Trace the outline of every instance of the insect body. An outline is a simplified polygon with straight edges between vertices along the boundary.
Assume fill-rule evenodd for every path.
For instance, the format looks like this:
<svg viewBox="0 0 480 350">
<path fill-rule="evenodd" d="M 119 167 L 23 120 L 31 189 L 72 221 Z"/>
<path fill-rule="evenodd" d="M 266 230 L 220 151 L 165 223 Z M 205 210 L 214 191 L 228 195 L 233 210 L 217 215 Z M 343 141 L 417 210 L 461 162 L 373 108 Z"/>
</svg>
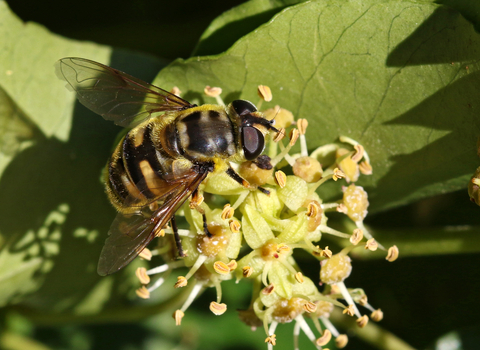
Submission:
<svg viewBox="0 0 480 350">
<path fill-rule="evenodd" d="M 172 221 L 179 253 L 182 257 L 181 241 L 176 230 L 174 214 L 184 202 L 212 172 L 224 171 L 242 185 L 249 186 L 230 166 L 230 162 L 253 160 L 261 154 L 264 148 L 264 134 L 270 130 L 277 131 L 249 101 L 235 100 L 229 106 L 209 105 L 196 106 L 171 93 L 102 64 L 81 58 L 64 58 L 57 62 L 57 75 L 75 91 L 80 102 L 95 112 L 119 125 L 131 128 L 116 148 L 109 162 L 105 180 L 108 197 L 118 213 L 111 227 L 99 260 L 98 271 L 99 275 L 108 275 L 124 267 L 138 255 L 168 222 Z"/>
</svg>

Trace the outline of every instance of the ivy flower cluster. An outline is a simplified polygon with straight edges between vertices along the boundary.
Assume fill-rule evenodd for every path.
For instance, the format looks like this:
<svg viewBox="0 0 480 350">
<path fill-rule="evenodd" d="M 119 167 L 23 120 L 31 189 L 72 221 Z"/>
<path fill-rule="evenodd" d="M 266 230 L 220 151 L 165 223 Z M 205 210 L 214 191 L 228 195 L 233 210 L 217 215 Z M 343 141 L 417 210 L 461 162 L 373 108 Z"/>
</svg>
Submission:
<svg viewBox="0 0 480 350">
<path fill-rule="evenodd" d="M 201 292 L 208 287 L 216 288 L 216 298 L 208 306 L 214 315 L 223 315 L 228 307 L 222 300 L 222 281 L 233 279 L 238 283 L 251 282 L 252 296 L 250 304 L 246 309 L 238 311 L 240 320 L 253 329 L 264 328 L 268 350 L 277 343 L 276 330 L 280 324 L 294 322 L 294 348 L 298 350 L 298 337 L 302 330 L 317 348 L 321 349 L 333 339 L 337 348 L 346 347 L 348 336 L 340 333 L 329 319 L 334 307 L 340 308 L 347 316 L 355 317 L 358 327 L 365 327 L 370 319 L 380 321 L 383 317 L 382 310 L 371 307 L 362 289 L 348 288 L 345 282 L 352 270 L 350 251 L 361 246 L 372 251 L 383 249 L 389 262 L 398 258 L 398 249 L 394 246 L 387 249 L 375 240 L 363 224 L 369 205 L 367 192 L 355 183 L 361 175 L 369 175 L 373 172 L 369 157 L 363 146 L 349 137 L 341 136 L 339 142 L 322 146 L 309 154 L 306 137 L 309 122 L 305 119 L 295 120 L 291 112 L 277 106 L 263 112 L 267 119 L 274 119 L 279 133 L 268 138 L 266 153 L 255 160 L 241 163 L 236 170 L 253 186 L 245 188 L 223 173 L 211 177 L 201 185 L 199 195 L 183 205 L 177 215 L 183 215 L 188 223 L 188 229 L 179 230 L 187 257 L 171 262 L 171 254 L 174 244 L 151 251 L 146 248 L 139 256 L 149 261 L 153 255 L 163 255 L 165 263 L 150 269 L 138 268 L 136 274 L 142 285 L 136 292 L 139 297 L 146 298 L 164 283 L 166 274 L 180 267 L 188 267 L 186 275 L 178 276 L 175 285 L 161 288 L 182 288 L 192 283 L 183 306 L 174 313 L 175 323 L 180 325 L 187 309 Z M 310 278 L 302 273 L 294 258 L 294 250 L 304 250 L 318 266 L 320 285 L 316 285 Z M 316 190 L 328 181 L 344 181 L 342 200 L 325 203 Z M 341 232 L 328 226 L 328 212 L 345 213 L 355 224 L 354 232 Z M 335 253 L 321 243 L 323 235 L 332 235 L 346 240 L 345 248 Z M 257 106 L 259 110 L 263 102 L 272 100 L 270 88 L 259 85 L 258 92 L 261 99 Z M 222 102 L 220 97 L 221 89 L 207 87 L 204 92 Z M 204 234 L 202 212 L 206 215 L 211 238 Z M 290 154 L 291 147 L 300 142 L 300 154 Z M 269 191 L 269 195 L 253 188 L 259 186 Z M 362 314 L 358 306 L 362 306 L 371 315 Z M 168 235 L 173 231 L 167 227 L 162 233 Z M 218 207 L 219 198 L 223 198 L 225 205 Z M 152 282 L 152 275 L 161 275 Z M 284 143 L 287 133 L 289 139 Z"/>
</svg>

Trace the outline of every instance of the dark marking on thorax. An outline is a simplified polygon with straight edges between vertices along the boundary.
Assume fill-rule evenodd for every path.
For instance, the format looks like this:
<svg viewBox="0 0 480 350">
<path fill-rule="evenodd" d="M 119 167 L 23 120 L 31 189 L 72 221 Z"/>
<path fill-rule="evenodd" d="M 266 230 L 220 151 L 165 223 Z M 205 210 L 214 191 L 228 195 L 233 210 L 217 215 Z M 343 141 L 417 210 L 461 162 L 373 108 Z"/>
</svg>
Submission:
<svg viewBox="0 0 480 350">
<path fill-rule="evenodd" d="M 221 113 L 215 110 L 209 110 L 207 111 L 197 111 L 185 116 L 177 122 L 177 128 L 179 132 L 179 142 L 184 151 L 184 156 L 192 160 L 206 160 L 216 156 L 226 158 L 234 154 L 236 152 L 232 124 L 226 113 Z"/>
</svg>

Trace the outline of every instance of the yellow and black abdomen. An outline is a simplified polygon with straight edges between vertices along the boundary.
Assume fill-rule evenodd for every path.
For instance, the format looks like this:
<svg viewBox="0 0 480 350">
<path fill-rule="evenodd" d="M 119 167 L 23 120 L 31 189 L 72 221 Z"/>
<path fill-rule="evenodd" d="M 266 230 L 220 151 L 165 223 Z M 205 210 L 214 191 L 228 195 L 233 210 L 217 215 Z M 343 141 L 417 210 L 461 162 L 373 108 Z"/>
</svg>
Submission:
<svg viewBox="0 0 480 350">
<path fill-rule="evenodd" d="M 143 206 L 162 196 L 168 186 L 168 180 L 173 177 L 172 163 L 175 159 L 172 155 L 164 150 L 160 137 L 166 126 L 155 118 L 150 121 L 142 124 L 131 130 L 127 134 L 117 147 L 109 162 L 106 183 L 106 189 L 110 200 L 117 210 L 127 213 L 133 213 Z"/>
</svg>

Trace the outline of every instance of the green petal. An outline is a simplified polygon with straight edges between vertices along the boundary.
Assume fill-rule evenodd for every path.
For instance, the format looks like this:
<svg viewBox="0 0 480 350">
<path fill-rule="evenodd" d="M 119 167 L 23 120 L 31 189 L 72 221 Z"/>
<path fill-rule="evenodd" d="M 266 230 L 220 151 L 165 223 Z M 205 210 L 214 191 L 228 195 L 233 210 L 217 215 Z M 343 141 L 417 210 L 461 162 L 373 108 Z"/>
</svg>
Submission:
<svg viewBox="0 0 480 350">
<path fill-rule="evenodd" d="M 258 212 L 255 208 L 247 204 L 243 207 L 242 228 L 244 237 L 247 243 L 252 249 L 256 249 L 260 247 L 267 241 L 275 237 L 267 222 L 265 220 Z"/>
<path fill-rule="evenodd" d="M 303 211 L 296 216 L 296 220 L 294 219 L 289 220 L 289 223 L 279 236 L 277 237 L 279 242 L 288 243 L 295 243 L 300 241 L 304 239 L 307 233 L 307 217 Z"/>
<path fill-rule="evenodd" d="M 291 272 L 284 266 L 279 262 L 274 262 L 268 274 L 268 278 L 269 282 L 275 286 L 275 293 L 284 298 L 289 299 L 292 297 L 292 284 L 298 283 L 292 276 Z"/>
<path fill-rule="evenodd" d="M 285 187 L 278 189 L 278 196 L 283 203 L 290 209 L 295 212 L 302 206 L 305 201 L 307 197 L 308 191 L 307 183 L 302 179 L 296 176 L 290 175 L 292 176 L 287 176 L 287 181 Z"/>
</svg>

